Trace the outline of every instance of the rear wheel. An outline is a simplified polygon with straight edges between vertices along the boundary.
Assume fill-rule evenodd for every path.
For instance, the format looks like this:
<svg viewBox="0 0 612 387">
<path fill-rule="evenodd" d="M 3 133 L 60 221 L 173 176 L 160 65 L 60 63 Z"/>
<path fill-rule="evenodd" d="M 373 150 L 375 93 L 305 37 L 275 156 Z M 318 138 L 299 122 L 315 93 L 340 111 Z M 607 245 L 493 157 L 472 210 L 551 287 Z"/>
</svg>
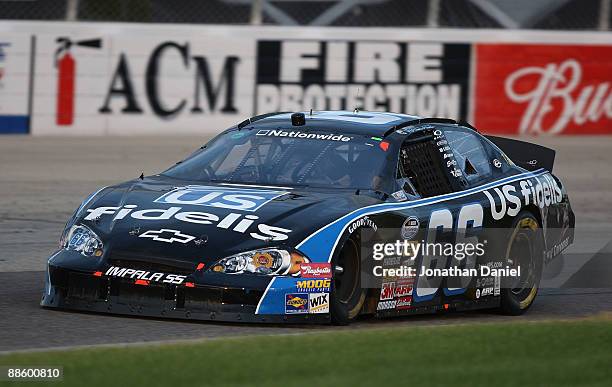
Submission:
<svg viewBox="0 0 612 387">
<path fill-rule="evenodd" d="M 359 244 L 355 238 L 351 237 L 347 241 L 338 255 L 332 263 L 332 267 L 334 283 L 331 294 L 331 303 L 330 307 L 332 322 L 337 325 L 345 325 L 357 317 L 362 308 L 366 298 L 366 293 L 361 286 L 361 271 L 360 248 Z"/>
<path fill-rule="evenodd" d="M 502 282 L 505 286 L 501 290 L 501 302 L 500 309 L 502 313 L 509 315 L 520 315 L 529 309 L 536 297 L 542 273 L 544 246 L 542 231 L 536 218 L 529 212 L 524 211 L 519 213 L 511 229 L 510 236 L 506 252 L 506 261 L 508 266 L 516 269 L 520 268 L 520 275 Z"/>
</svg>

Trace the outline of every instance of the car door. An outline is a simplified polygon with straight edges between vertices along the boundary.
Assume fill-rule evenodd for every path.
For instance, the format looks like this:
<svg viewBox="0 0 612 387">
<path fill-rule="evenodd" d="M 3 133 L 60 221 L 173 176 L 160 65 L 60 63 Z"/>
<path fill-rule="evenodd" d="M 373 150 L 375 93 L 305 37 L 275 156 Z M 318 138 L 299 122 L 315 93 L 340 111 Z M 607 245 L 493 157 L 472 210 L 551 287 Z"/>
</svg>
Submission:
<svg viewBox="0 0 612 387">
<path fill-rule="evenodd" d="M 477 191 L 479 186 L 492 182 L 503 174 L 502 168 L 495 168 L 490 161 L 491 155 L 479 136 L 470 129 L 459 127 L 446 127 L 442 130 L 433 128 L 431 139 L 415 143 L 410 138 L 403 144 L 399 162 L 400 177 L 405 180 L 404 185 L 407 195 L 415 195 L 424 205 L 407 210 L 415 215 L 404 214 L 417 218 L 420 225 L 420 243 L 426 247 L 434 246 L 433 250 L 425 251 L 415 259 L 415 265 L 419 274 L 413 290 L 413 301 L 415 306 L 424 305 L 438 305 L 447 302 L 449 298 L 465 297 L 472 278 L 468 276 L 443 277 L 426 275 L 424 269 L 445 269 L 451 267 L 466 269 L 477 268 L 478 257 L 473 254 L 457 254 L 456 248 L 452 253 L 440 247 L 450 244 L 455 246 L 479 243 L 478 236 L 485 222 L 486 211 L 480 196 L 476 193 L 469 195 L 473 191 Z"/>
</svg>

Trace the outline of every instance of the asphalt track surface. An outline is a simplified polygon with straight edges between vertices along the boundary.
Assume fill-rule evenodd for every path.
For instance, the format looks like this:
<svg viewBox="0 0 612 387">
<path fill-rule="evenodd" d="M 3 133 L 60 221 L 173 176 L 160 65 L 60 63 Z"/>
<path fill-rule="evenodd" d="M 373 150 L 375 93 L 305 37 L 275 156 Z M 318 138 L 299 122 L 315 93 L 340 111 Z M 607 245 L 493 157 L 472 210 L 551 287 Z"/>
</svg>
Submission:
<svg viewBox="0 0 612 387">
<path fill-rule="evenodd" d="M 410 317 L 387 320 L 364 319 L 348 327 L 255 325 L 178 321 L 81 313 L 41 309 L 39 303 L 42 292 L 46 259 L 54 250 L 65 221 L 86 196 L 100 187 L 134 178 L 142 173 L 153 174 L 183 158 L 204 142 L 205 138 L 182 137 L 176 138 L 107 137 L 103 138 L 35 138 L 19 136 L 1 136 L 0 141 L 0 352 L 59 347 L 248 335 L 297 334 L 323 330 L 344 330 L 403 325 L 429 325 L 572 318 L 612 312 L 612 194 L 612 150 L 612 137 L 586 137 L 538 138 L 533 141 L 558 150 L 555 172 L 566 184 L 577 219 L 576 242 L 567 252 L 564 261 L 551 268 L 544 283 L 545 287 L 529 312 L 525 316 L 511 318 L 486 311 Z"/>
</svg>

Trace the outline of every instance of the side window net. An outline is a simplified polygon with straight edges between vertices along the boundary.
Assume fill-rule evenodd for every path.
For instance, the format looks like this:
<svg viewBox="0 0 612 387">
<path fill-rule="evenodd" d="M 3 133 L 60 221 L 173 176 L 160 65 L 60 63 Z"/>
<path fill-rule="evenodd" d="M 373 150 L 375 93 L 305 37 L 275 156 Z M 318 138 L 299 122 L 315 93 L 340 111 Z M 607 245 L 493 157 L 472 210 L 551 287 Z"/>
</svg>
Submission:
<svg viewBox="0 0 612 387">
<path fill-rule="evenodd" d="M 449 193 L 453 191 L 453 189 L 446 172 L 443 167 L 443 162 L 440 151 L 436 145 L 435 140 L 432 138 L 424 141 L 420 140 L 413 142 L 409 141 L 402 146 L 400 154 L 400 166 L 404 177 L 409 179 L 416 190 L 423 198 Z"/>
</svg>

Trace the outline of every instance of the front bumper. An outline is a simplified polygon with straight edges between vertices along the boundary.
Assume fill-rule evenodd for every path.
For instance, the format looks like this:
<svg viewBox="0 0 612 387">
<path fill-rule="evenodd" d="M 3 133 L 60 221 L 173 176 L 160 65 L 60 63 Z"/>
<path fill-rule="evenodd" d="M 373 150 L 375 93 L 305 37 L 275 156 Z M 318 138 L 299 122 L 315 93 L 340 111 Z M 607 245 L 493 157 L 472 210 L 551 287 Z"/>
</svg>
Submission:
<svg viewBox="0 0 612 387">
<path fill-rule="evenodd" d="M 290 314 L 285 311 L 285 295 L 296 293 L 295 282 L 300 279 L 282 277 L 274 280 L 270 277 L 233 275 L 201 272 L 189 275 L 183 285 L 167 284 L 109 276 L 105 274 L 109 266 L 102 261 L 89 262 L 80 257 L 75 265 L 75 257 L 69 252 L 59 252 L 50 259 L 47 271 L 45 287 L 41 302 L 43 307 L 115 314 L 163 318 L 231 322 L 260 323 L 328 323 L 331 319 L 329 313 L 308 313 Z"/>
</svg>

